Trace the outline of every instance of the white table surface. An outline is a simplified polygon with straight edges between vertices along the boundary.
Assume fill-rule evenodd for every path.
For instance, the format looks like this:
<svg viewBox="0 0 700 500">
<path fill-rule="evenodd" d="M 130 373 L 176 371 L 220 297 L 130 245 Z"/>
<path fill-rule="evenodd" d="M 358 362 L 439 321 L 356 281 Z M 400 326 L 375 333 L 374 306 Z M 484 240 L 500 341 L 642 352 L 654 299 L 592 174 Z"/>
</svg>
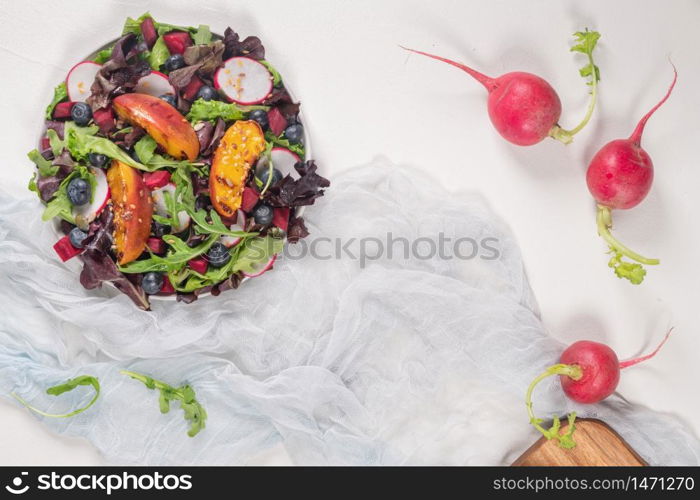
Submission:
<svg viewBox="0 0 700 500">
<path fill-rule="evenodd" d="M 155 17 L 176 24 L 208 23 L 219 33 L 229 24 L 243 35 L 256 34 L 263 39 L 268 56 L 299 95 L 310 123 L 316 158 L 328 176 L 380 156 L 427 171 L 450 188 L 481 191 L 517 235 L 545 326 L 551 335 L 568 343 L 583 338 L 607 342 L 624 358 L 646 351 L 673 325 L 676 333 L 656 360 L 625 372 L 618 389 L 630 401 L 678 416 L 700 434 L 700 400 L 697 387 L 699 346 L 700 274 L 697 268 L 700 228 L 695 217 L 700 211 L 700 166 L 697 161 L 700 68 L 696 51 L 700 2 L 691 0 L 655 1 L 625 0 L 551 1 L 399 0 L 151 1 L 45 1 L 3 2 L 0 11 L 0 62 L 3 69 L 0 113 L 2 117 L 0 186 L 9 190 L 24 190 L 31 170 L 25 155 L 34 145 L 43 107 L 50 100 L 52 88 L 78 58 L 117 34 L 125 17 L 149 9 Z M 523 149 L 506 143 L 496 134 L 487 118 L 484 89 L 457 70 L 399 50 L 400 43 L 460 59 L 493 76 L 520 69 L 541 75 L 557 89 L 563 103 L 563 126 L 577 124 L 586 106 L 586 88 L 577 71 L 583 59 L 567 51 L 571 33 L 586 26 L 603 33 L 596 59 L 602 73 L 600 105 L 591 124 L 568 148 L 551 140 Z M 610 139 L 628 136 L 641 115 L 663 95 L 672 77 L 667 56 L 678 66 L 679 82 L 672 97 L 647 126 L 643 144 L 656 163 L 656 179 L 651 194 L 637 209 L 615 215 L 616 234 L 637 251 L 662 258 L 662 266 L 650 269 L 644 284 L 636 287 L 615 278 L 606 265 L 605 247 L 596 235 L 594 205 L 585 186 L 584 169 L 595 150 Z M 54 436 L 27 412 L 4 402 L 0 404 L 0 419 L 6 432 L 0 433 L 0 464 L 100 464 L 101 456 L 85 441 Z M 284 450 L 273 450 L 262 462 L 285 462 Z"/>
</svg>

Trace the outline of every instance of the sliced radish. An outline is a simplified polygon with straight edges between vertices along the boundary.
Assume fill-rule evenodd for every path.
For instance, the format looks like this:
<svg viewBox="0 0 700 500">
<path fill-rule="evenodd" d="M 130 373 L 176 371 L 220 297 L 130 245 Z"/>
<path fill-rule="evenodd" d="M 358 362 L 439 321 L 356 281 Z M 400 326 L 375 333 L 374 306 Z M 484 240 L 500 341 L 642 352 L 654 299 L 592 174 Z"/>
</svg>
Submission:
<svg viewBox="0 0 700 500">
<path fill-rule="evenodd" d="M 134 89 L 134 93 L 140 93 L 158 97 L 165 94 L 169 94 L 174 96 L 176 92 L 174 88 L 170 83 L 167 76 L 160 72 L 156 71 L 152 71 L 151 73 L 139 79 Z"/>
<path fill-rule="evenodd" d="M 251 278 L 260 276 L 272 268 L 275 261 L 277 257 L 277 254 L 275 254 L 265 263 L 258 266 L 254 266 L 254 272 L 250 273 L 243 272 L 244 276 Z"/>
<path fill-rule="evenodd" d="M 244 231 L 246 224 L 246 216 L 243 210 L 237 210 L 237 217 L 236 222 L 228 227 L 232 231 Z M 219 241 L 223 244 L 228 248 L 230 248 L 236 245 L 241 241 L 241 237 L 230 236 L 226 235 L 221 236 Z"/>
<path fill-rule="evenodd" d="M 285 148 L 276 147 L 271 150 L 270 157 L 273 163 L 273 167 L 281 173 L 283 177 L 287 175 L 295 172 L 294 165 L 301 161 L 298 155 Z M 257 163 L 256 173 L 259 177 L 262 172 L 268 168 L 268 158 L 263 155 Z"/>
<path fill-rule="evenodd" d="M 76 102 L 85 102 L 91 94 L 91 87 L 97 74 L 103 66 L 99 64 L 91 61 L 84 61 L 75 65 L 69 72 L 66 79 L 67 92 L 70 100 Z"/>
<path fill-rule="evenodd" d="M 166 185 L 152 191 L 152 196 L 155 212 L 162 217 L 169 217 L 170 215 L 166 203 L 165 192 L 169 192 L 172 197 L 175 198 L 176 186 L 172 182 Z M 191 219 L 185 210 L 178 212 L 178 218 L 179 222 L 178 226 L 172 229 L 176 232 L 181 232 L 189 226 Z"/>
<path fill-rule="evenodd" d="M 92 202 L 79 206 L 74 206 L 72 212 L 77 225 L 84 229 L 99 215 L 106 205 L 110 198 L 110 192 L 105 173 L 101 168 L 89 167 L 90 172 L 95 176 L 96 183 L 95 190 L 92 198 Z"/>
<path fill-rule="evenodd" d="M 229 100 L 244 105 L 250 105 L 259 104 L 267 98 L 273 87 L 273 77 L 264 65 L 253 59 L 246 57 L 234 57 L 227 60 L 221 68 L 215 74 L 214 81 L 216 88 L 222 91 Z"/>
</svg>

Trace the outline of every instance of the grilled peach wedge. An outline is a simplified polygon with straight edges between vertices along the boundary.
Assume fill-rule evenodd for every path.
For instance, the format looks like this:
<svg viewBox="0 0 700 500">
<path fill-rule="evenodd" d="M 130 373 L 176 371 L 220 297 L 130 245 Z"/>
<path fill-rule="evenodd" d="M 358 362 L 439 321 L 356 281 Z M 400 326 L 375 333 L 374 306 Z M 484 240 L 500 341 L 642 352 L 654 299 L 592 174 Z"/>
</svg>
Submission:
<svg viewBox="0 0 700 500">
<path fill-rule="evenodd" d="M 114 215 L 114 242 L 119 265 L 124 265 L 138 258 L 145 249 L 150 232 L 153 208 L 149 190 L 146 186 L 139 171 L 117 160 L 113 161 L 107 172 L 107 180 L 110 189 Z"/>
<path fill-rule="evenodd" d="M 171 156 L 176 159 L 193 161 L 198 157 L 200 145 L 196 133 L 192 127 L 177 109 L 160 98 L 146 94 L 130 93 L 116 97 L 113 101 L 113 109 L 121 119 L 145 129 L 148 134 Z"/>
<path fill-rule="evenodd" d="M 217 212 L 222 216 L 228 218 L 232 217 L 241 206 L 243 189 L 250 170 L 266 147 L 266 143 L 262 129 L 256 121 L 237 121 L 227 129 L 214 154 L 211 166 L 209 184 L 211 201 Z"/>
</svg>

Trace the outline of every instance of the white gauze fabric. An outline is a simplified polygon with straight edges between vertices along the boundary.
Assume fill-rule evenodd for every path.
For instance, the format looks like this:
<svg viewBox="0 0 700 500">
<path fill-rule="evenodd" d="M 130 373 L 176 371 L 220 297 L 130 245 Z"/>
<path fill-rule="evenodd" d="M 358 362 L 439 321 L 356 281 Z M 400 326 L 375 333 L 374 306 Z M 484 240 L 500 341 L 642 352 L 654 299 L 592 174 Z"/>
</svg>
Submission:
<svg viewBox="0 0 700 500">
<path fill-rule="evenodd" d="M 478 195 L 467 193 L 451 194 L 420 173 L 379 160 L 336 177 L 327 195 L 306 211 L 310 240 L 325 237 L 345 243 L 352 238 L 431 238 L 498 238 L 499 260 L 426 257 L 427 249 L 419 247 L 420 257 L 403 258 L 402 244 L 395 244 L 393 257 L 382 256 L 364 263 L 354 259 L 285 258 L 278 260 L 273 271 L 244 283 L 239 289 L 192 303 L 154 302 L 153 312 L 138 311 L 127 298 L 109 288 L 87 292 L 79 284 L 77 274 L 58 261 L 51 247 L 56 238 L 49 224 L 40 222 L 40 204 L 30 193 L 0 194 L 0 393 L 6 399 L 12 391 L 46 411 L 60 412 L 86 404 L 92 396 L 91 389 L 82 388 L 57 398 L 43 394 L 46 388 L 83 373 L 98 376 L 104 390 L 97 404 L 86 412 L 70 419 L 39 418 L 55 433 L 87 437 L 110 462 L 124 464 L 241 464 L 280 446 L 296 464 L 509 464 L 540 436 L 528 423 L 523 394 L 532 378 L 555 362 L 564 347 L 544 333 L 515 240 Z M 542 418 L 572 410 L 606 420 L 651 464 L 699 464 L 700 442 L 676 418 L 630 404 L 616 395 L 599 405 L 579 406 L 566 399 L 554 378 L 543 383 L 535 393 L 535 409 Z M 169 414 L 159 414 L 156 392 L 118 373 L 124 367 L 174 384 L 191 383 L 209 415 L 206 429 L 192 439 L 186 436 L 187 425 L 176 402 Z M 317 250 L 326 256 L 334 244 L 317 244 Z M 367 257 L 377 256 L 376 243 L 367 245 Z M 358 243 L 349 249 L 358 255 Z"/>
</svg>

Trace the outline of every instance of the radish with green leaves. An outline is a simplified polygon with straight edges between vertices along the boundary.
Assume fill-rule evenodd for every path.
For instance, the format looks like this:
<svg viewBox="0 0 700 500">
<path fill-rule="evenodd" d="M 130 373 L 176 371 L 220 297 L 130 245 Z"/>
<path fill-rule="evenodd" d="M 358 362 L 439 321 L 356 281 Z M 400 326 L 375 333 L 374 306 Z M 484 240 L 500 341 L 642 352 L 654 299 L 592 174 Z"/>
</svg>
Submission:
<svg viewBox="0 0 700 500">
<path fill-rule="evenodd" d="M 641 139 L 646 123 L 659 107 L 663 105 L 669 97 L 676 83 L 677 73 L 674 66 L 674 78 L 663 99 L 654 106 L 639 122 L 629 138 L 613 140 L 601 148 L 592 159 L 587 171 L 587 182 L 589 190 L 598 204 L 597 225 L 600 236 L 608 243 L 612 257 L 609 264 L 619 278 L 628 280 L 634 284 L 641 284 L 646 274 L 643 265 L 659 265 L 659 260 L 641 256 L 618 241 L 611 233 L 613 209 L 629 209 L 638 205 L 646 196 L 650 190 L 654 174 L 652 161 L 649 155 L 641 146 Z M 635 262 L 624 261 L 624 256 Z"/>
<path fill-rule="evenodd" d="M 597 98 L 597 86 L 599 79 L 599 71 L 593 60 L 592 54 L 600 35 L 597 31 L 586 31 L 573 34 L 577 41 L 570 51 L 584 53 L 589 61 L 580 71 L 581 76 L 590 79 L 587 83 L 591 88 L 591 99 L 586 113 L 582 121 L 575 128 L 568 130 L 561 128 L 558 123 L 561 113 L 561 102 L 555 90 L 543 79 L 533 74 L 522 72 L 511 72 L 496 78 L 489 77 L 463 64 L 432 54 L 404 47 L 403 49 L 441 61 L 463 70 L 484 86 L 488 92 L 488 112 L 493 125 L 503 138 L 512 143 L 523 146 L 532 145 L 540 142 L 548 136 L 567 144 L 571 142 L 574 136 L 584 128 L 592 116 Z"/>
<path fill-rule="evenodd" d="M 560 419 L 554 415 L 552 425 L 548 430 L 542 426 L 543 420 L 535 417 L 532 402 L 532 393 L 539 382 L 552 375 L 558 375 L 563 390 L 567 397 L 579 403 L 590 404 L 599 402 L 610 396 L 615 390 L 619 382 L 621 370 L 648 360 L 655 356 L 668 339 L 672 331 L 671 328 L 657 347 L 649 354 L 620 362 L 614 351 L 605 344 L 591 341 L 578 341 L 568 347 L 562 354 L 558 364 L 548 367 L 544 372 L 534 379 L 527 389 L 526 402 L 530 423 L 548 439 L 555 439 L 562 448 L 572 448 L 575 446 L 574 437 L 576 412 L 568 414 L 568 429 L 564 434 L 560 433 Z"/>
</svg>

